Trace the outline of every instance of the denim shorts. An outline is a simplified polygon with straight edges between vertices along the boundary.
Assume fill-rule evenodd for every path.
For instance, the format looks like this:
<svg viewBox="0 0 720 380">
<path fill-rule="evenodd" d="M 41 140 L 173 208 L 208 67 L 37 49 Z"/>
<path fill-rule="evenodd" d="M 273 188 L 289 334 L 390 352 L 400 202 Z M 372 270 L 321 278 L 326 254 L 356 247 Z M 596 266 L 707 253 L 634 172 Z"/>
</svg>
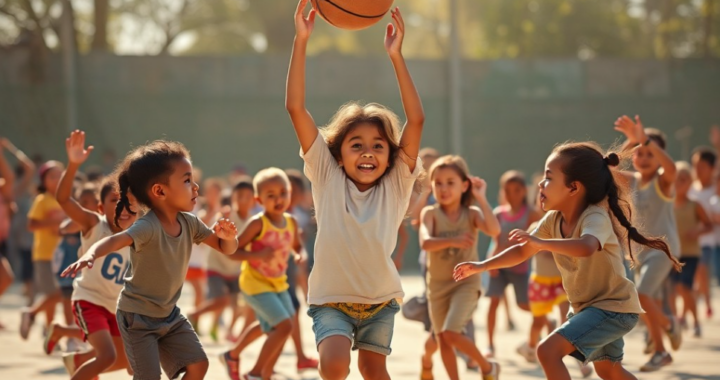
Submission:
<svg viewBox="0 0 720 380">
<path fill-rule="evenodd" d="M 245 300 L 255 313 L 263 332 L 267 333 L 273 330 L 275 326 L 287 319 L 293 318 L 295 310 L 292 304 L 288 291 L 284 291 L 279 293 L 271 292 L 262 293 L 254 295 L 248 295 L 243 293 Z"/>
<path fill-rule="evenodd" d="M 608 311 L 592 307 L 588 307 L 575 314 L 569 313 L 568 320 L 555 331 L 570 342 L 576 349 L 571 356 L 585 363 L 596 361 L 603 361 L 620 362 L 623 358 L 624 336 L 634 328 L 639 318 L 638 314 L 630 313 L 620 313 Z"/>
<path fill-rule="evenodd" d="M 334 336 L 345 336 L 353 343 L 352 350 L 364 350 L 388 356 L 391 352 L 391 345 L 394 328 L 394 321 L 395 315 L 400 310 L 400 306 L 396 300 L 392 300 L 389 304 L 372 317 L 362 320 L 351 317 L 337 309 L 324 306 L 311 305 L 307 313 L 313 320 L 313 330 L 315 334 L 317 347 L 325 339 Z"/>
</svg>

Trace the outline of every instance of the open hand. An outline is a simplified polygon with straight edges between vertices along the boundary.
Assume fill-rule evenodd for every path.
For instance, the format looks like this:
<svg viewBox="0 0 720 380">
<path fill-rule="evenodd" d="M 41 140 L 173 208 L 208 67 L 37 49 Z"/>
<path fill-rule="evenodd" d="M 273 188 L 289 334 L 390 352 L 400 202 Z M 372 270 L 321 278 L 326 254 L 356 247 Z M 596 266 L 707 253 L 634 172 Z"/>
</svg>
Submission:
<svg viewBox="0 0 720 380">
<path fill-rule="evenodd" d="M 213 229 L 217 237 L 222 240 L 235 240 L 238 233 L 237 228 L 234 223 L 229 220 L 225 218 L 221 218 L 214 224 Z"/>
<path fill-rule="evenodd" d="M 309 0 L 300 0 L 297 8 L 295 14 L 295 21 L 296 37 L 303 39 L 308 39 L 310 36 L 314 28 L 314 23 L 316 15 L 315 9 L 311 9 L 306 19 L 304 15 L 304 10 L 306 7 Z"/>
<path fill-rule="evenodd" d="M 92 268 L 95 260 L 94 256 L 90 255 L 84 255 L 76 262 L 70 265 L 61 273 L 61 277 L 67 277 L 69 276 L 74 278 L 79 271 L 86 267 L 88 268 Z"/>
<path fill-rule="evenodd" d="M 454 268 L 453 277 L 456 282 L 464 279 L 476 274 L 480 273 L 484 271 L 482 264 L 478 262 L 465 262 L 459 264 Z"/>
<path fill-rule="evenodd" d="M 85 147 L 85 132 L 78 130 L 74 130 L 71 134 L 65 141 L 66 149 L 69 163 L 73 164 L 80 165 L 86 161 L 90 153 L 93 151 L 94 147 L 93 146 Z"/>
<path fill-rule="evenodd" d="M 385 48 L 390 56 L 397 56 L 401 55 L 402 46 L 405 29 L 404 21 L 398 7 L 396 7 L 390 11 L 394 22 L 387 25 L 385 39 Z"/>
<path fill-rule="evenodd" d="M 518 244 L 526 245 L 538 251 L 542 250 L 542 240 L 538 238 L 533 236 L 525 230 L 517 229 L 511 231 L 509 235 L 509 240 Z"/>
<path fill-rule="evenodd" d="M 639 116 L 636 114 L 634 122 L 629 116 L 623 116 L 617 119 L 614 125 L 614 129 L 624 134 L 630 143 L 635 144 L 639 144 L 643 143 L 647 140 L 647 136 L 645 135 L 644 128 Z"/>
</svg>

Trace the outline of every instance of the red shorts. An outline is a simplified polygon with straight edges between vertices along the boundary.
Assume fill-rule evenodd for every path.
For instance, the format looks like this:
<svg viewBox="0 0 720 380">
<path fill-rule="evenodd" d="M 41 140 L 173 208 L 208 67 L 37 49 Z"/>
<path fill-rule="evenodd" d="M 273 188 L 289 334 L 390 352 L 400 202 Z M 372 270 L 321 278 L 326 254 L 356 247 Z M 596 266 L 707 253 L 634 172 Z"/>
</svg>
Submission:
<svg viewBox="0 0 720 380">
<path fill-rule="evenodd" d="M 186 280 L 190 281 L 197 280 L 201 280 L 206 278 L 207 276 L 206 270 L 205 270 L 201 268 L 193 267 L 189 267 L 186 276 Z"/>
<path fill-rule="evenodd" d="M 86 340 L 89 335 L 95 332 L 105 330 L 109 330 L 111 336 L 120 336 L 119 328 L 117 323 L 116 316 L 110 312 L 105 308 L 83 300 L 73 302 L 73 312 L 76 324 L 80 327 L 84 334 Z"/>
</svg>

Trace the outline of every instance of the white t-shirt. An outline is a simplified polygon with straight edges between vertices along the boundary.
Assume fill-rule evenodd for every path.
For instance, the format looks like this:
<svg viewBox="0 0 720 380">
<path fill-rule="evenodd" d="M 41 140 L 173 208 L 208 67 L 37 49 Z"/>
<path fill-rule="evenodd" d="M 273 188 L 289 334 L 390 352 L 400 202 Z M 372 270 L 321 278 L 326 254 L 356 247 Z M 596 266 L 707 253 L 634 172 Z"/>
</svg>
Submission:
<svg viewBox="0 0 720 380">
<path fill-rule="evenodd" d="M 125 274 L 130 266 L 130 247 L 127 247 L 95 260 L 93 267 L 83 269 L 80 276 L 73 283 L 74 289 L 71 299 L 73 301 L 86 301 L 103 307 L 114 314 L 116 310 L 118 298 L 123 287 Z M 103 238 L 113 235 L 105 216 L 102 216 L 100 222 L 90 230 L 87 237 L 81 235 L 81 248 L 79 254 L 84 254 L 95 243 Z"/>
<path fill-rule="evenodd" d="M 232 260 L 226 255 L 211 248 L 208 249 L 207 268 L 208 274 L 216 274 L 228 278 L 235 278 L 240 275 L 242 262 L 238 261 Z M 230 219 L 235 225 L 240 233 L 244 230 L 251 217 L 242 220 L 235 211 L 232 211 L 230 215 Z M 211 225 L 215 223 L 217 219 L 217 215 L 211 219 Z"/>
<path fill-rule="evenodd" d="M 304 172 L 311 182 L 318 229 L 315 246 L 315 263 L 309 279 L 308 303 L 314 305 L 339 302 L 349 303 L 378 304 L 404 296 L 399 274 L 390 258 L 397 242 L 397 231 L 406 213 L 414 182 L 422 169 L 422 161 L 418 158 L 414 172 L 400 159 L 393 163 L 378 185 L 364 192 L 360 192 L 331 154 L 321 134 L 319 134 L 309 151 L 301 155 L 305 161 Z"/>
<path fill-rule="evenodd" d="M 716 209 L 713 211 L 710 204 L 711 198 L 716 195 L 716 187 L 715 185 L 702 189 L 698 186 L 693 186 L 688 193 L 688 197 L 702 206 L 705 211 L 712 220 L 712 213 L 719 214 L 720 210 Z M 702 247 L 712 247 L 720 243 L 720 226 L 716 225 L 715 224 L 714 231 L 700 236 L 699 242 Z"/>
</svg>

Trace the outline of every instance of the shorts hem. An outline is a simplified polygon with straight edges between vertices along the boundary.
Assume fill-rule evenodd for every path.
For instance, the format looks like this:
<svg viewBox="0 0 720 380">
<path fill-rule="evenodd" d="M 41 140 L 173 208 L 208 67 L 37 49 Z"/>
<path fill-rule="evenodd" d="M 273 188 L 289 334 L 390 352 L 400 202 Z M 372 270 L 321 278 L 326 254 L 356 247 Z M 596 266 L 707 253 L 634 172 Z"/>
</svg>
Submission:
<svg viewBox="0 0 720 380">
<path fill-rule="evenodd" d="M 353 338 L 351 334 L 349 334 L 344 330 L 330 330 L 324 334 L 320 337 L 316 338 L 316 348 L 319 349 L 319 346 L 322 342 L 328 338 L 335 336 L 342 336 L 347 338 L 352 342 L 353 342 Z"/>
<path fill-rule="evenodd" d="M 356 342 L 352 349 L 355 350 L 363 350 L 368 351 L 382 355 L 386 356 L 390 356 L 392 349 L 367 343 Z"/>
<path fill-rule="evenodd" d="M 603 361 L 607 361 L 613 363 L 619 363 L 623 361 L 623 356 L 617 357 L 612 357 L 608 355 L 604 355 L 597 358 L 592 359 L 592 362 Z"/>
<path fill-rule="evenodd" d="M 177 379 L 181 373 L 183 373 L 187 366 L 205 361 L 208 361 L 208 358 L 205 354 L 201 357 L 199 356 L 193 359 L 185 360 L 173 366 L 173 376 L 167 376 L 171 379 Z"/>
<path fill-rule="evenodd" d="M 588 355 L 583 348 L 579 346 L 576 339 L 572 339 L 566 335 L 562 329 L 559 329 L 555 331 L 555 332 L 571 343 L 577 352 L 581 355 L 582 355 L 582 358 L 578 358 L 577 356 L 572 353 L 570 355 L 581 361 L 586 364 L 589 362 L 588 357 Z"/>
</svg>

